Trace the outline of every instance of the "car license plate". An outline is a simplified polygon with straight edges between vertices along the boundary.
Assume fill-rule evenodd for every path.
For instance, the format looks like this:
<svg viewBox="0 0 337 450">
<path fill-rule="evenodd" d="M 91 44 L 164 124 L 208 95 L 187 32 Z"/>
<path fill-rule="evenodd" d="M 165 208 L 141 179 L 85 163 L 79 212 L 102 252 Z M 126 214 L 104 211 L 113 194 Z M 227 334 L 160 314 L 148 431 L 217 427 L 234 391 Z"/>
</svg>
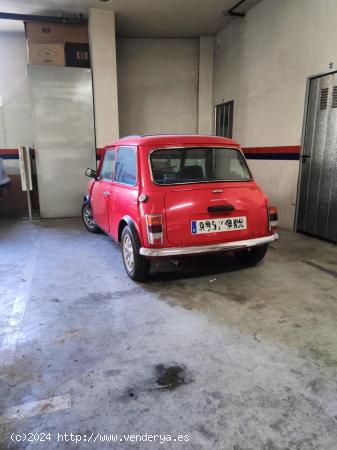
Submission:
<svg viewBox="0 0 337 450">
<path fill-rule="evenodd" d="M 245 216 L 239 216 L 241 217 L 221 218 L 202 220 L 193 220 L 191 223 L 191 228 L 192 234 L 199 234 L 206 233 L 219 232 L 239 230 L 247 229 L 247 220 Z"/>
</svg>

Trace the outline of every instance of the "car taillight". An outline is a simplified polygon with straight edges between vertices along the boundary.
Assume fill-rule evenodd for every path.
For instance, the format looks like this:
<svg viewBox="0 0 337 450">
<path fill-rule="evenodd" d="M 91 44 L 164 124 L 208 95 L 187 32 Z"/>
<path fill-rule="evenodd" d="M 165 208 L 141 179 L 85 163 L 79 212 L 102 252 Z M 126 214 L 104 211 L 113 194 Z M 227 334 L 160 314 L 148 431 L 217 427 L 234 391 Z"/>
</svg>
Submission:
<svg viewBox="0 0 337 450">
<path fill-rule="evenodd" d="M 275 232 L 277 231 L 278 223 L 278 215 L 277 208 L 273 206 L 269 206 L 268 210 L 269 214 L 269 231 Z"/>
<path fill-rule="evenodd" d="M 159 214 L 153 214 L 149 215 L 146 215 L 147 230 L 148 240 L 149 244 L 154 244 L 163 243 L 163 233 L 162 216 Z"/>
</svg>

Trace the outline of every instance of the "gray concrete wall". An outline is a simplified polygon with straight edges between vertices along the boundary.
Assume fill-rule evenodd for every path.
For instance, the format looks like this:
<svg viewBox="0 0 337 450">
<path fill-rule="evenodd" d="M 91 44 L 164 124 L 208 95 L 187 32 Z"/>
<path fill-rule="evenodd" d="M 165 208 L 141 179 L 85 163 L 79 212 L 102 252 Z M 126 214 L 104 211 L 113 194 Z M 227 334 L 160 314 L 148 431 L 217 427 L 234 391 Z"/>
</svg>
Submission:
<svg viewBox="0 0 337 450">
<path fill-rule="evenodd" d="M 119 123 L 118 104 L 117 81 L 116 54 L 115 19 L 114 11 L 109 11 L 94 9 L 89 9 L 89 35 L 94 94 L 94 98 L 96 145 L 99 148 L 103 147 L 119 137 Z"/>
<path fill-rule="evenodd" d="M 117 56 L 120 132 L 121 137 L 129 134 L 166 133 L 196 133 L 198 128 L 198 82 L 199 60 L 199 39 L 117 39 Z"/>
<path fill-rule="evenodd" d="M 0 149 L 12 149 L 21 146 L 31 146 L 33 142 L 30 109 L 28 82 L 26 71 L 27 67 L 27 53 L 25 35 L 23 31 L 21 32 L 12 32 L 0 33 L 0 135 Z M 14 160 L 5 160 L 6 169 L 10 174 L 14 174 L 18 173 L 18 163 Z"/>
<path fill-rule="evenodd" d="M 264 0 L 249 11 L 244 19 L 238 19 L 215 36 L 214 69 L 214 86 L 213 105 L 234 99 L 234 120 L 233 137 L 246 147 L 300 145 L 304 110 L 306 80 L 308 76 L 328 70 L 330 61 L 337 67 L 337 29 L 336 25 L 337 9 L 337 2 L 330 0 Z M 295 161 L 270 161 L 251 160 L 250 165 L 257 179 L 269 195 L 272 201 L 278 205 L 280 210 L 280 223 L 287 228 L 292 227 L 294 216 L 299 162 Z"/>
<path fill-rule="evenodd" d="M 0 200 L 0 214 L 6 217 L 10 211 L 21 211 L 27 208 L 27 200 L 26 193 L 22 191 L 18 159 L 14 159 L 14 155 L 9 156 L 12 159 L 7 159 L 8 155 L 8 150 L 15 149 L 19 146 L 33 146 L 32 122 L 29 93 L 27 71 L 27 64 L 28 60 L 26 42 L 24 31 L 22 26 L 22 31 L 14 32 L 0 32 L 0 158 L 6 158 L 3 160 L 5 169 L 11 180 L 6 195 Z M 34 190 L 32 197 L 34 206 L 36 207 L 37 196 Z M 35 165 L 33 162 L 33 172 Z"/>
<path fill-rule="evenodd" d="M 212 100 L 213 78 L 213 36 L 200 36 L 199 61 L 199 79 L 198 102 L 198 134 L 212 134 L 212 125 L 213 113 Z"/>
</svg>

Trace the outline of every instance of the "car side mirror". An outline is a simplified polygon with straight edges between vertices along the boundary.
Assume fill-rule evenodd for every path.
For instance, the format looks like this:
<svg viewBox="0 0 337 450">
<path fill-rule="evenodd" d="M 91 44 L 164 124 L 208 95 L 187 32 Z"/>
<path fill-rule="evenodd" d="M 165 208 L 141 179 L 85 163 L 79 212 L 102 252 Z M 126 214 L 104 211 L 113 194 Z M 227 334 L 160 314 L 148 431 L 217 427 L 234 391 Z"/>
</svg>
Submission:
<svg viewBox="0 0 337 450">
<path fill-rule="evenodd" d="M 88 168 L 87 167 L 85 174 L 87 176 L 91 178 L 97 178 L 98 175 L 96 170 Z"/>
</svg>

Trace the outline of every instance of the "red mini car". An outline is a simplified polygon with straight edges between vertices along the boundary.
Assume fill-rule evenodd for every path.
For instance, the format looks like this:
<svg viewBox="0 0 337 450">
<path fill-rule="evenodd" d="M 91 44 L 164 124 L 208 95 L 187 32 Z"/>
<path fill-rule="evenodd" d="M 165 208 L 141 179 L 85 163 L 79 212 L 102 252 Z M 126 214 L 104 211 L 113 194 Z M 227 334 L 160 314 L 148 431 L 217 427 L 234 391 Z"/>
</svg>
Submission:
<svg viewBox="0 0 337 450">
<path fill-rule="evenodd" d="M 185 255 L 195 255 L 216 252 L 233 251 L 240 261 L 247 264 L 255 264 L 263 259 L 269 243 L 277 239 L 277 210 L 268 204 L 268 199 L 254 180 L 238 144 L 232 140 L 220 137 L 195 135 L 155 135 L 151 136 L 130 136 L 119 140 L 105 147 L 97 170 L 87 169 L 86 174 L 94 179 L 89 182 L 82 210 L 83 221 L 87 229 L 92 232 L 102 230 L 121 244 L 125 269 L 130 278 L 140 281 L 146 279 L 150 271 L 151 259 L 166 257 L 176 259 Z"/>
</svg>

